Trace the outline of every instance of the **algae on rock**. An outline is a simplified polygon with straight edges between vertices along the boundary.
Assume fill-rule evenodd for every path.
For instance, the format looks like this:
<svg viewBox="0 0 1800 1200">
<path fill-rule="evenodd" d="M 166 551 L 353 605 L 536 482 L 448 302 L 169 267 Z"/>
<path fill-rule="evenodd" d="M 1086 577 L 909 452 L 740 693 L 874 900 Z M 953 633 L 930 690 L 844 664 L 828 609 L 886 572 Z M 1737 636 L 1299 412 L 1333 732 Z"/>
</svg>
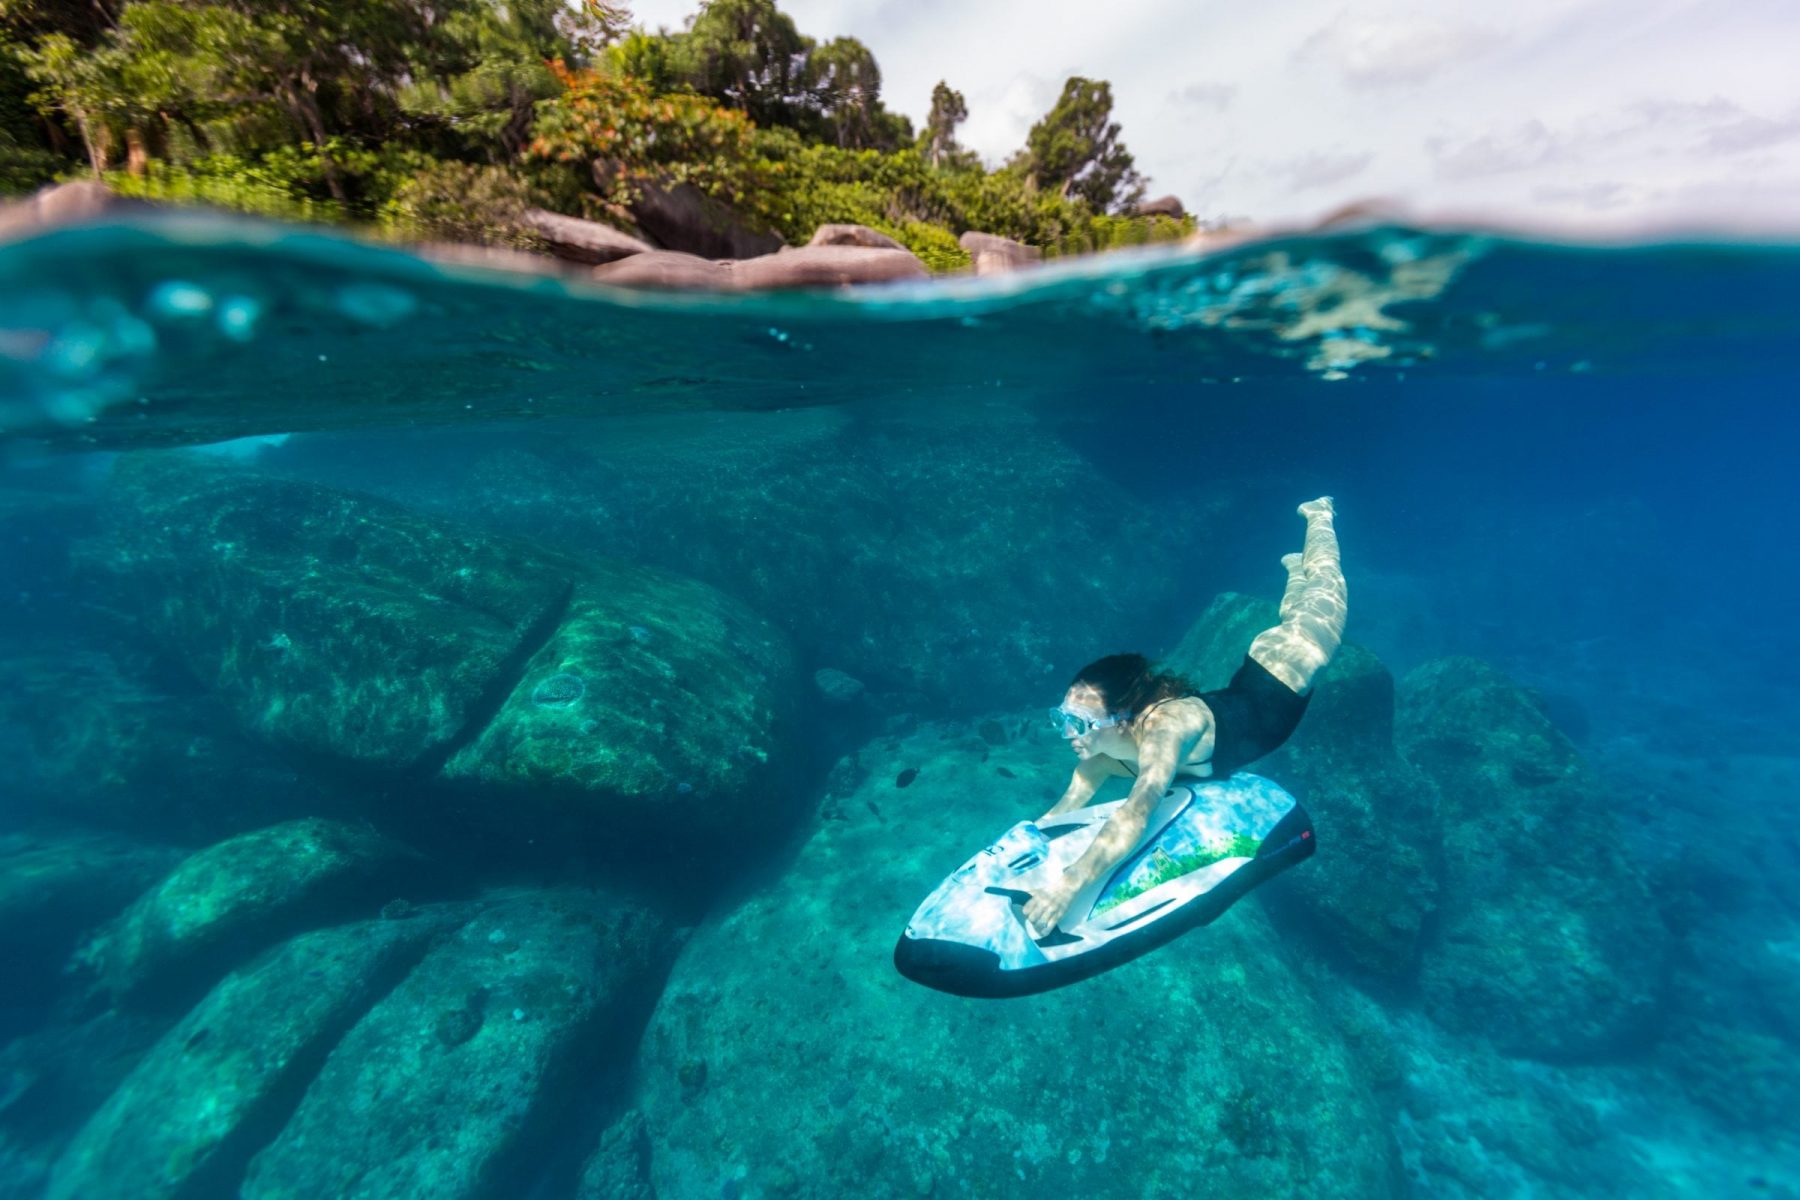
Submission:
<svg viewBox="0 0 1800 1200">
<path fill-rule="evenodd" d="M 1504 1051 L 1548 1058 L 1577 1058 L 1610 1054 L 1654 1030 L 1663 1006 L 1670 944 L 1641 870 L 1624 852 L 1608 794 L 1531 695 L 1486 662 L 1452 657 L 1412 671 L 1402 685 L 1398 729 L 1404 756 L 1436 784 L 1442 804 L 1445 884 L 1437 932 L 1423 962 L 1421 981 L 1427 1010 L 1452 1030 L 1485 1035 Z"/>
<path fill-rule="evenodd" d="M 647 910 L 602 893 L 573 888 L 524 892 L 487 902 L 467 924 L 445 938 L 338 1043 L 280 1135 L 253 1160 L 241 1192 L 245 1200 L 300 1200 L 354 1196 L 362 1200 L 451 1200 L 517 1194 L 518 1174 L 535 1165 L 526 1159 L 574 1100 L 587 1075 L 610 1054 L 626 1053 L 608 1040 L 632 1032 L 615 1026 L 640 993 L 654 983 L 670 940 L 662 922 Z"/>
<path fill-rule="evenodd" d="M 107 537 L 93 557 L 154 636 L 251 729 L 271 740 L 324 755 L 396 769 L 426 763 L 477 716 L 490 690 L 505 683 L 509 662 L 537 626 L 556 617 L 571 586 L 566 569 L 522 548 L 415 516 L 389 502 L 196 461 L 192 456 L 145 454 L 124 457 L 116 464 L 105 510 Z"/>
<path fill-rule="evenodd" d="M 62 1153 L 47 1190 L 47 1200 L 166 1200 L 232 1189 L 258 1142 L 276 1132 L 308 1079 L 349 1024 L 404 973 L 457 910 L 416 910 L 403 919 L 363 922 L 301 934 L 224 979 L 148 1053 Z"/>
<path fill-rule="evenodd" d="M 520 680 L 481 731 L 446 762 L 442 776 L 451 783 L 477 785 L 495 794 L 513 820 L 529 805 L 576 834 L 601 827 L 715 838 L 742 831 L 748 798 L 764 794 L 783 762 L 781 739 L 789 735 L 798 704 L 797 675 L 784 638 L 734 602 L 707 586 L 648 569 L 596 562 L 581 576 L 573 599 L 555 631 L 525 665 Z"/>
<path fill-rule="evenodd" d="M 110 540 L 93 554 L 153 635 L 209 685 L 245 726 L 268 740 L 455 790 L 454 810 L 483 835 L 551 845 L 592 842 L 626 828 L 715 840 L 769 825 L 766 797 L 787 759 L 800 688 L 786 639 L 743 606 L 704 584 L 623 563 L 577 559 L 407 512 L 391 502 L 165 455 L 122 460 L 109 513 Z"/>
<path fill-rule="evenodd" d="M 427 865 L 415 852 L 370 830 L 320 818 L 305 818 L 228 839 L 191 855 L 98 934 L 80 953 L 81 962 L 95 970 L 104 989 L 126 997 L 155 988 L 217 978 L 241 957 L 290 932 L 373 908 L 416 887 L 426 875 Z"/>
</svg>

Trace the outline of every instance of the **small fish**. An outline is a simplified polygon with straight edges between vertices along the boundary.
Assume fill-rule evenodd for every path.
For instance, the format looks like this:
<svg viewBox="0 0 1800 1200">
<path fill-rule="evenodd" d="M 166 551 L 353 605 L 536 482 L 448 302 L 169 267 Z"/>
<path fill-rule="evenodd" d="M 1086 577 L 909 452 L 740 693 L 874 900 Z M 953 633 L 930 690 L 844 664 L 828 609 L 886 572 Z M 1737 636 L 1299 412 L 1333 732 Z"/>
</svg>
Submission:
<svg viewBox="0 0 1800 1200">
<path fill-rule="evenodd" d="M 1017 777 L 1014 772 L 1003 766 L 998 766 L 995 770 L 1002 778 L 1013 779 Z"/>
<path fill-rule="evenodd" d="M 909 767 L 900 772 L 895 781 L 895 787 L 900 788 L 907 788 L 919 775 L 919 769 Z"/>
</svg>

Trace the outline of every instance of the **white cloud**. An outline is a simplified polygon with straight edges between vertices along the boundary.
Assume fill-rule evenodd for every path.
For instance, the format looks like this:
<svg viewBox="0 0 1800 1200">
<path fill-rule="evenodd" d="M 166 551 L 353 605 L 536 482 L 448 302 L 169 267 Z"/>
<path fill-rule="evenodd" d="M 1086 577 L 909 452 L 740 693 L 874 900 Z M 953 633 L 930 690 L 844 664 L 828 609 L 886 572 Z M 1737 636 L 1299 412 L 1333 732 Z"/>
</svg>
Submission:
<svg viewBox="0 0 1800 1200">
<path fill-rule="evenodd" d="M 1422 83 L 1450 67 L 1497 48 L 1502 39 L 1495 31 L 1453 16 L 1400 12 L 1353 15 L 1345 11 L 1304 41 L 1296 54 L 1301 61 L 1320 60 L 1335 68 L 1352 88 L 1375 88 Z"/>
<path fill-rule="evenodd" d="M 1309 152 L 1296 158 L 1273 164 L 1265 168 L 1270 175 L 1285 180 L 1290 188 L 1297 190 L 1324 187 L 1342 182 L 1361 174 L 1375 158 L 1374 152 L 1347 153 Z"/>
<path fill-rule="evenodd" d="M 1228 108 L 1238 89 L 1235 85 L 1220 83 L 1191 83 L 1170 93 L 1170 100 L 1178 104 L 1221 112 Z"/>
</svg>

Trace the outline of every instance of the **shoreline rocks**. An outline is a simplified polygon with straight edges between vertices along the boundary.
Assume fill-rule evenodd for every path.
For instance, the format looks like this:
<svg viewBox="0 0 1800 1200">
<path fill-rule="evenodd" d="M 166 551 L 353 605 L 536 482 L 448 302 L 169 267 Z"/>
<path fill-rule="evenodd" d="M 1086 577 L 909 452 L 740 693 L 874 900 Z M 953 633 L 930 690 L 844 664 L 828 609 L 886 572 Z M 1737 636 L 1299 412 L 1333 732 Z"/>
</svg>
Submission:
<svg viewBox="0 0 1800 1200">
<path fill-rule="evenodd" d="M 978 276 L 1008 273 L 1039 265 L 1043 258 L 1042 249 L 993 234 L 970 231 L 962 234 L 958 239 L 959 246 L 971 255 L 973 273 Z"/>
</svg>

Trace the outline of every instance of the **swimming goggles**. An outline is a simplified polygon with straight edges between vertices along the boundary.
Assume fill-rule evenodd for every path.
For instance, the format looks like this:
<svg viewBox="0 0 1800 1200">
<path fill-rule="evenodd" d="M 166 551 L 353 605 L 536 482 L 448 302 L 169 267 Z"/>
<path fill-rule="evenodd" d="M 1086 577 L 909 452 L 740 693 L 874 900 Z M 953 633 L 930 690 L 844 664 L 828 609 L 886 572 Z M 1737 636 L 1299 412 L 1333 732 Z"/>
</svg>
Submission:
<svg viewBox="0 0 1800 1200">
<path fill-rule="evenodd" d="M 1062 737 L 1069 739 L 1081 737 L 1093 731 L 1118 726 L 1126 717 L 1119 715 L 1110 715 L 1097 719 L 1091 719 L 1080 714 L 1070 712 L 1059 706 L 1048 710 L 1051 725 L 1059 731 Z"/>
</svg>

